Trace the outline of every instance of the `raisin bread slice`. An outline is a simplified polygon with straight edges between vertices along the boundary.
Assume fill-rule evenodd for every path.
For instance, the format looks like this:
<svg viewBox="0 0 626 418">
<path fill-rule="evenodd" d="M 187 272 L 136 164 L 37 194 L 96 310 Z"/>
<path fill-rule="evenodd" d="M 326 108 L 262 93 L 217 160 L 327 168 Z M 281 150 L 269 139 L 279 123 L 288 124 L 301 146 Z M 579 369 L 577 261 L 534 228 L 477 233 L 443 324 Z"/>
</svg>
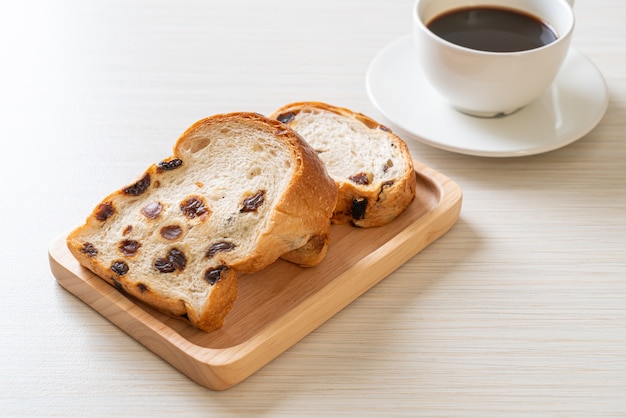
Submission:
<svg viewBox="0 0 626 418">
<path fill-rule="evenodd" d="M 70 233 L 67 239 L 68 248 L 81 264 L 122 291 L 169 315 L 186 318 L 196 327 L 208 332 L 221 327 L 237 296 L 237 272 L 251 273 L 262 269 L 289 252 L 306 266 L 323 259 L 328 241 L 331 214 L 337 198 L 336 186 L 313 150 L 293 131 L 279 122 L 253 113 L 233 113 L 213 116 L 194 123 L 176 142 L 172 156 L 152 166 L 132 184 L 111 194 L 99 203 L 84 224 Z M 321 246 L 309 250 L 310 242 L 322 242 Z"/>
<path fill-rule="evenodd" d="M 339 197 L 332 219 L 334 223 L 349 223 L 361 227 L 372 227 L 386 225 L 406 209 L 415 197 L 416 179 L 412 158 L 406 144 L 388 128 L 362 114 L 346 109 L 319 102 L 298 102 L 281 107 L 270 116 L 288 125 L 301 135 L 316 151 L 324 163 L 329 174 L 337 182 Z"/>
</svg>

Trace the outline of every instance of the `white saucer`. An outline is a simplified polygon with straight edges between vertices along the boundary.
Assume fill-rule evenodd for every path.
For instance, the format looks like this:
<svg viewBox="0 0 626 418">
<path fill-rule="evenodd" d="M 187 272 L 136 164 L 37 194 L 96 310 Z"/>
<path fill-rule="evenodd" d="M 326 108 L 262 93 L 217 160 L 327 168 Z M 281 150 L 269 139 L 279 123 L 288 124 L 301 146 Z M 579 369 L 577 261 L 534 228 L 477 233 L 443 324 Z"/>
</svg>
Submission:
<svg viewBox="0 0 626 418">
<path fill-rule="evenodd" d="M 511 157 L 543 153 L 568 145 L 585 135 L 599 123 L 608 106 L 608 89 L 602 74 L 586 56 L 572 48 L 555 82 L 538 100 L 513 114 L 502 118 L 486 119 L 469 116 L 452 109 L 424 79 L 415 56 L 411 36 L 407 35 L 389 44 L 372 61 L 366 75 L 366 86 L 368 95 L 373 104 L 392 124 L 415 136 L 418 141 L 449 151 L 471 155 L 493 157 Z"/>
</svg>

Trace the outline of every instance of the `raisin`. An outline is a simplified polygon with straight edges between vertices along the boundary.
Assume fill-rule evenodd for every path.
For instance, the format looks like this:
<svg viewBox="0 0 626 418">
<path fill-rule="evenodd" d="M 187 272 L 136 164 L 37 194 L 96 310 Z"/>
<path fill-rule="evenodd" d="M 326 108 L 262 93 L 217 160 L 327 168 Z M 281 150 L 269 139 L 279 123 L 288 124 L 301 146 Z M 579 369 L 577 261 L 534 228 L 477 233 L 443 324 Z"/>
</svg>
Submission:
<svg viewBox="0 0 626 418">
<path fill-rule="evenodd" d="M 391 130 L 387 127 L 383 125 L 379 125 L 379 127 L 378 128 L 383 131 L 387 132 L 391 132 Z"/>
<path fill-rule="evenodd" d="M 116 261 L 112 263 L 111 267 L 110 267 L 113 272 L 119 276 L 122 276 L 128 273 L 129 269 L 129 266 L 123 261 Z"/>
<path fill-rule="evenodd" d="M 102 203 L 97 207 L 95 215 L 96 219 L 100 221 L 104 221 L 114 214 L 114 209 L 111 203 L 107 202 L 108 203 Z"/>
<path fill-rule="evenodd" d="M 98 253 L 98 250 L 94 247 L 92 243 L 86 242 L 84 242 L 82 247 L 80 251 L 85 254 L 89 257 L 91 258 L 95 257 Z"/>
<path fill-rule="evenodd" d="M 168 253 L 168 260 L 170 260 L 176 269 L 180 270 L 180 271 L 184 270 L 186 266 L 187 260 L 185 256 L 182 252 L 175 248 Z"/>
<path fill-rule="evenodd" d="M 286 124 L 290 122 L 295 119 L 296 113 L 292 112 L 289 112 L 281 114 L 276 119 L 282 123 Z"/>
<path fill-rule="evenodd" d="M 155 261 L 155 268 L 162 273 L 169 273 L 173 272 L 177 270 L 181 271 L 185 269 L 187 261 L 186 257 L 179 249 L 173 248 L 168 252 L 167 257 L 160 258 Z"/>
<path fill-rule="evenodd" d="M 138 241 L 132 240 L 122 240 L 119 245 L 118 248 L 123 255 L 128 256 L 132 256 L 136 254 L 141 245 Z"/>
<path fill-rule="evenodd" d="M 197 217 L 201 217 L 209 212 L 202 198 L 197 196 L 191 196 L 185 200 L 180 204 L 180 208 L 183 214 L 189 218 L 189 219 L 193 219 Z"/>
<path fill-rule="evenodd" d="M 227 268 L 228 267 L 222 265 L 222 266 L 217 267 L 213 268 L 209 268 L 205 271 L 204 278 L 210 285 L 214 285 L 220 280 L 223 270 L 224 272 Z"/>
<path fill-rule="evenodd" d="M 367 174 L 362 172 L 356 174 L 348 177 L 353 182 L 359 185 L 368 185 L 370 184 L 370 180 Z"/>
<path fill-rule="evenodd" d="M 164 171 L 168 171 L 173 170 L 179 167 L 183 164 L 183 160 L 176 158 L 173 159 L 169 161 L 162 161 L 158 163 L 157 168 L 157 172 L 160 173 Z"/>
<path fill-rule="evenodd" d="M 221 241 L 211 244 L 210 246 L 206 252 L 205 255 L 208 259 L 209 258 L 213 257 L 216 253 L 220 252 L 224 252 L 231 251 L 235 248 L 235 244 L 225 241 Z"/>
<path fill-rule="evenodd" d="M 134 196 L 138 196 L 145 192 L 148 188 L 150 186 L 151 180 L 149 173 L 146 173 L 142 178 L 135 183 L 123 189 L 123 193 Z"/>
<path fill-rule="evenodd" d="M 129 234 L 132 231 L 133 227 L 132 225 L 127 225 L 123 231 L 122 230 L 122 235 L 125 236 Z"/>
<path fill-rule="evenodd" d="M 174 240 L 178 238 L 179 238 L 182 233 L 182 229 L 180 226 L 176 225 L 170 225 L 168 226 L 162 227 L 160 231 L 160 235 L 165 239 L 170 240 Z"/>
<path fill-rule="evenodd" d="M 357 200 L 356 198 L 352 200 L 351 213 L 352 218 L 356 220 L 364 219 L 367 206 L 367 199 L 362 198 L 358 199 Z"/>
<path fill-rule="evenodd" d="M 137 283 L 137 287 L 140 292 L 143 293 L 147 292 L 148 290 L 148 286 L 143 283 Z"/>
<path fill-rule="evenodd" d="M 159 272 L 164 273 L 170 273 L 175 271 L 175 269 L 172 263 L 166 258 L 158 258 L 155 262 L 154 266 Z"/>
<path fill-rule="evenodd" d="M 393 161 L 390 159 L 388 159 L 386 163 L 383 166 L 383 172 L 386 173 L 389 169 L 389 168 L 393 167 Z"/>
<path fill-rule="evenodd" d="M 141 209 L 141 213 L 145 216 L 150 219 L 154 219 L 158 217 L 162 211 L 163 207 L 161 203 L 157 201 L 156 202 L 152 202 L 148 204 Z"/>
<path fill-rule="evenodd" d="M 257 193 L 244 199 L 242 204 L 242 208 L 240 210 L 241 213 L 248 212 L 252 212 L 257 210 L 264 202 L 265 191 L 260 189 Z"/>
</svg>

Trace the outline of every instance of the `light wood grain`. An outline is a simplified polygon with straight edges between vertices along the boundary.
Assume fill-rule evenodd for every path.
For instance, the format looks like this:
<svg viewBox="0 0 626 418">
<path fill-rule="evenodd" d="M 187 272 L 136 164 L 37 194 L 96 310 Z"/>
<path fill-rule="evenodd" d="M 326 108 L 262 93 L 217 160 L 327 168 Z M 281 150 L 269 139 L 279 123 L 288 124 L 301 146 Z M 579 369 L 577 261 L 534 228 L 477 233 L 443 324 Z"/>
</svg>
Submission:
<svg viewBox="0 0 626 418">
<path fill-rule="evenodd" d="M 415 162 L 417 183 L 415 200 L 403 214 L 384 227 L 363 229 L 345 225 L 333 225 L 331 232 L 331 245 L 324 261 L 314 268 L 303 268 L 280 260 L 262 271 L 240 278 L 239 291 L 237 301 L 224 326 L 218 331 L 207 333 L 198 330 L 184 321 L 167 317 L 138 302 L 134 302 L 87 270 L 81 267 L 68 251 L 64 236 L 52 243 L 49 253 L 51 270 L 61 285 L 196 382 L 211 389 L 223 390 L 239 383 L 301 339 L 415 255 L 447 232 L 458 219 L 462 203 L 462 193 L 458 185 L 440 173 Z"/>
<path fill-rule="evenodd" d="M 3 151 L 0 166 L 1 277 L 0 308 L 0 416 L 18 416 L 363 417 L 624 417 L 626 409 L 626 4 L 623 0 L 575 0 L 576 22 L 573 46 L 592 60 L 607 80 L 610 104 L 603 119 L 588 135 L 562 149 L 530 157 L 498 159 L 468 157 L 432 148 L 401 132 L 415 159 L 454 181 L 463 189 L 463 208 L 454 228 L 241 383 L 225 391 L 212 391 L 190 379 L 57 283 L 48 263 L 49 244 L 81 222 L 97 202 L 170 152 L 173 143 L 186 127 L 202 117 L 229 111 L 253 111 L 268 114 L 284 104 L 302 100 L 319 100 L 353 109 L 386 123 L 366 95 L 365 74 L 373 57 L 391 42 L 411 32 L 411 0 L 209 1 L 34 0 L 3 2 L 0 11 L 0 139 Z"/>
</svg>

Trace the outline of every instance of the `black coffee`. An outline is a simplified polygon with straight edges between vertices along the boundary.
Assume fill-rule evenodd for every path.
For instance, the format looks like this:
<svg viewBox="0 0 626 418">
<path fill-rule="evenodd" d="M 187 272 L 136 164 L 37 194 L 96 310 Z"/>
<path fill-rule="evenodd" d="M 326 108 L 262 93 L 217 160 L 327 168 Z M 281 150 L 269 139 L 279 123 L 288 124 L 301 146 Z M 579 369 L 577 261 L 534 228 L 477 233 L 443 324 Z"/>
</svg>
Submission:
<svg viewBox="0 0 626 418">
<path fill-rule="evenodd" d="M 465 47 L 478 50 L 494 52 L 509 52 L 522 51 L 537 48 L 549 44 L 557 39 L 557 35 L 548 25 L 532 15 L 517 11 L 488 7 L 472 7 L 454 10 L 438 16 L 428 23 L 427 27 L 438 36 L 452 43 Z"/>
</svg>

